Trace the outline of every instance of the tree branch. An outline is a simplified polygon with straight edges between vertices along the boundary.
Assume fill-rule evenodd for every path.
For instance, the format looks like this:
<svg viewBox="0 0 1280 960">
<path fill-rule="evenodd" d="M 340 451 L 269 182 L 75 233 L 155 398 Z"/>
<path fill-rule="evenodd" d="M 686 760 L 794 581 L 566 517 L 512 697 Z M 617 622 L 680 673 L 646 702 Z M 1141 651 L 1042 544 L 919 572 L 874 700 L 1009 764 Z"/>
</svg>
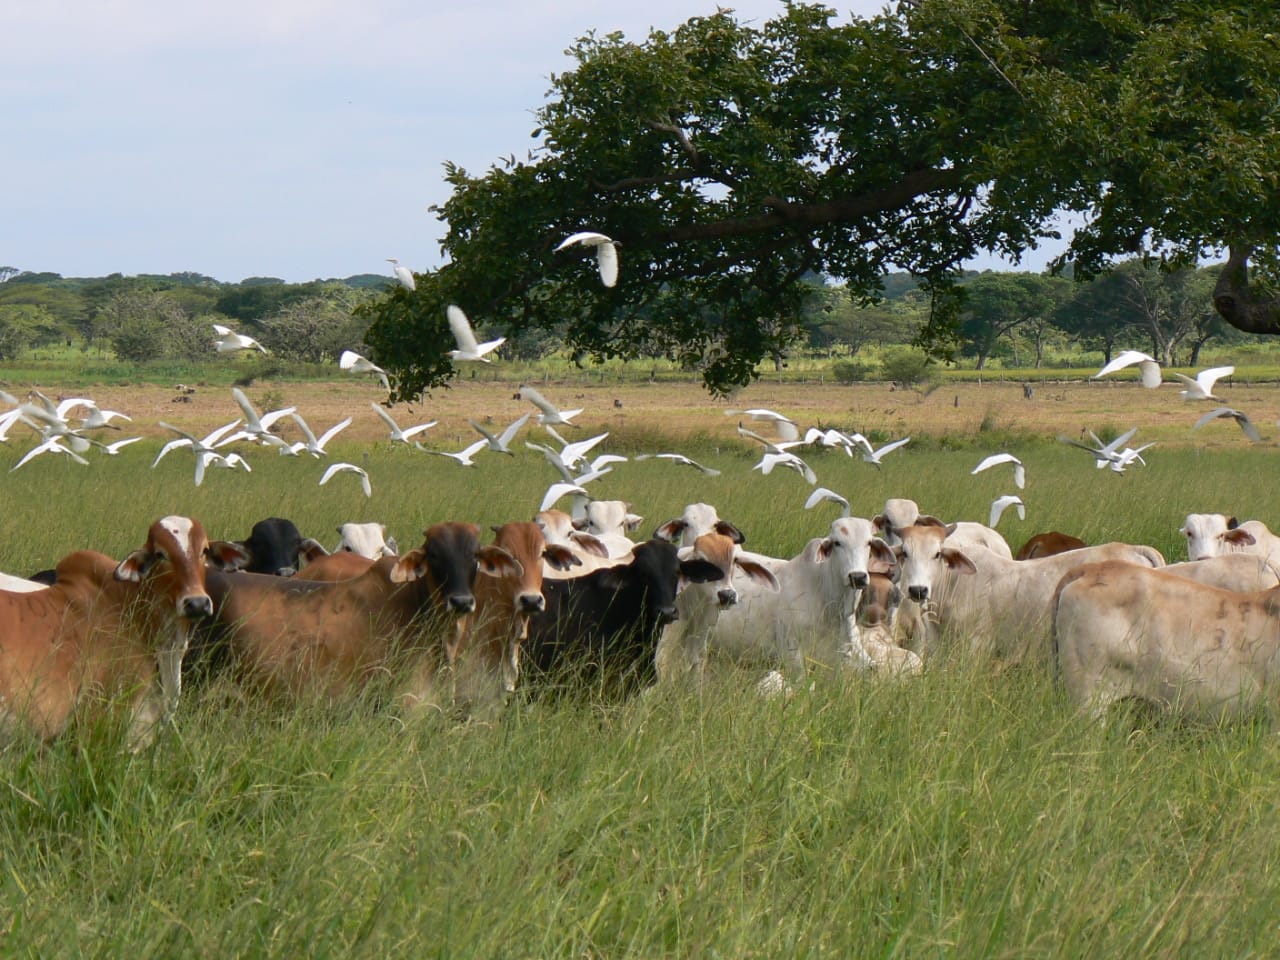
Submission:
<svg viewBox="0 0 1280 960">
<path fill-rule="evenodd" d="M 1248 260 L 1254 250 L 1252 244 L 1231 244 L 1229 248 L 1229 257 L 1220 274 L 1214 289 L 1214 307 L 1228 324 L 1244 332 L 1262 334 L 1280 334 L 1280 300 L 1274 299 L 1258 301 L 1254 299 L 1254 290 L 1250 287 L 1248 275 Z"/>
</svg>

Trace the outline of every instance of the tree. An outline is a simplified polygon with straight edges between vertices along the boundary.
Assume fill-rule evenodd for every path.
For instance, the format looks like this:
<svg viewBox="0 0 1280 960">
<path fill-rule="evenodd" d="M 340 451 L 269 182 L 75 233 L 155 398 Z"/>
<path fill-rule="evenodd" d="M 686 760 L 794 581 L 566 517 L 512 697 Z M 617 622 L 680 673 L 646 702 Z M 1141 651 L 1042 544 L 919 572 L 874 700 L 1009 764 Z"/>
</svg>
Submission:
<svg viewBox="0 0 1280 960">
<path fill-rule="evenodd" d="M 206 359 L 210 356 L 212 336 L 206 321 L 191 319 L 176 301 L 163 293 L 145 290 L 122 290 L 113 295 L 99 308 L 94 325 L 111 344 L 114 353 L 118 359 L 137 362 L 159 359 Z"/>
<path fill-rule="evenodd" d="M 977 369 L 983 369 L 996 344 L 1018 328 L 1038 321 L 1049 322 L 1060 299 L 1061 285 L 1051 278 L 1030 273 L 986 272 L 966 281 L 962 288 L 964 296 L 960 322 L 960 330 L 966 353 L 977 357 Z M 1037 368 L 1042 360 L 1043 336 L 1041 332 L 1037 354 Z"/>
<path fill-rule="evenodd" d="M 956 265 L 984 250 L 1016 255 L 1052 233 L 1055 210 L 1083 211 L 1088 217 L 1069 254 L 1082 276 L 1105 268 L 1110 257 L 1151 249 L 1180 262 L 1229 245 L 1232 256 L 1219 281 L 1218 308 L 1230 322 L 1280 326 L 1280 310 L 1247 274 L 1251 259 L 1273 268 L 1280 227 L 1280 142 L 1271 108 L 1280 97 L 1280 6 L 1257 4 L 1221 9 L 1205 0 L 1087 4 L 1064 0 L 904 0 L 879 17 L 837 24 L 828 8 L 795 4 L 759 27 L 737 23 L 729 10 L 691 19 L 672 32 L 653 31 L 643 43 L 589 33 L 571 48 L 576 69 L 553 78 L 550 99 L 537 113 L 536 145 L 526 161 L 508 160 L 477 177 L 448 164 L 452 195 L 439 209 L 446 266 L 419 275 L 416 293 L 395 286 L 371 307 L 370 341 L 379 362 L 393 369 L 401 398 L 442 383 L 453 375 L 444 307 L 451 302 L 510 331 L 563 327 L 569 347 L 586 357 L 634 357 L 646 345 L 699 370 L 713 391 L 751 380 L 758 360 L 784 351 L 803 305 L 803 276 L 814 272 L 843 280 L 857 296 L 874 297 L 889 270 L 910 270 L 933 299 L 920 339 L 944 353 L 957 335 Z M 622 243 L 622 274 L 616 288 L 603 288 L 583 251 L 554 252 L 559 239 L 582 228 L 600 230 Z"/>
<path fill-rule="evenodd" d="M 336 283 L 325 284 L 325 294 L 286 304 L 272 316 L 261 323 L 261 342 L 280 359 L 317 363 L 336 360 L 344 349 L 361 347 L 367 323 L 353 316 L 353 306 L 369 296 Z"/>
</svg>

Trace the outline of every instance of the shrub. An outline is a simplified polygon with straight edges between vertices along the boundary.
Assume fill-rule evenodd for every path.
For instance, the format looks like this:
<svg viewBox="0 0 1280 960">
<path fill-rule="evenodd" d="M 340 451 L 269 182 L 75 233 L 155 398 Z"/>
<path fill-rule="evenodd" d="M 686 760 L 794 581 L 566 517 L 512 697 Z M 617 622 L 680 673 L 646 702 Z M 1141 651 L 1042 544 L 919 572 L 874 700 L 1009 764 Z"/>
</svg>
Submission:
<svg viewBox="0 0 1280 960">
<path fill-rule="evenodd" d="M 895 346 L 886 350 L 881 362 L 881 374 L 884 379 L 910 385 L 927 383 L 937 378 L 937 369 L 931 366 L 927 357 L 922 351 L 903 346 Z"/>
</svg>

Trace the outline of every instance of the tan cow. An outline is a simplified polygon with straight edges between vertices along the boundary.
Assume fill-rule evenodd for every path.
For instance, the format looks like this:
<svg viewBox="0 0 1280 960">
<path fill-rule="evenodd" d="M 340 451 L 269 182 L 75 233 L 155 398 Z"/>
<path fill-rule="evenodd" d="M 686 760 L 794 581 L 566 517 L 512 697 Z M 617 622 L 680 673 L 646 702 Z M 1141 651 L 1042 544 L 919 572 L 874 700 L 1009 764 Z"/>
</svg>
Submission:
<svg viewBox="0 0 1280 960">
<path fill-rule="evenodd" d="M 1129 699 L 1144 700 L 1181 715 L 1219 717 L 1238 715 L 1264 702 L 1275 704 L 1277 671 L 1280 667 L 1280 588 L 1243 594 L 1196 583 L 1156 570 L 1111 562 L 1079 566 L 1063 578 L 1055 596 L 1053 625 L 1060 675 L 1071 698 L 1103 719 L 1110 704 Z"/>
<path fill-rule="evenodd" d="M 1076 537 L 1056 531 L 1052 531 L 1037 534 L 1028 539 L 1016 553 L 1014 559 L 1019 561 L 1055 555 L 1087 546 L 1084 541 Z"/>
<path fill-rule="evenodd" d="M 67 555 L 56 567 L 57 583 L 35 593 L 0 593 L 0 727 L 27 727 L 47 741 L 64 731 L 77 711 L 118 695 L 129 702 L 128 745 L 135 751 L 151 742 L 157 722 L 174 712 L 180 692 L 180 668 L 192 621 L 210 615 L 212 606 L 205 588 L 206 562 L 226 567 L 247 561 L 247 554 L 231 543 L 210 544 L 199 521 L 171 515 L 151 524 L 144 546 L 119 562 L 99 553 L 85 550 Z"/>
<path fill-rule="evenodd" d="M 901 566 L 900 585 L 916 603 L 934 602 L 940 630 L 966 639 L 972 652 L 996 655 L 1009 661 L 1049 659 L 1050 651 L 1051 604 L 1055 588 L 1064 573 L 1077 565 L 1102 560 L 1121 560 L 1151 567 L 1164 566 L 1163 557 L 1152 547 L 1115 543 L 1080 549 L 1050 557 L 1021 561 L 1010 560 L 974 544 L 961 550 L 947 545 L 947 528 L 934 521 L 898 530 Z"/>
<path fill-rule="evenodd" d="M 917 654 L 900 646 L 895 636 L 896 612 L 902 598 L 901 592 L 889 574 L 873 571 L 859 601 L 856 614 L 858 628 L 862 644 L 877 671 L 893 676 L 917 675 L 923 671 L 923 662 Z"/>
<path fill-rule="evenodd" d="M 1254 592 L 1280 585 L 1280 570 L 1265 557 L 1252 554 L 1232 553 L 1201 560 L 1171 564 L 1162 568 L 1166 572 L 1212 586 L 1240 592 Z"/>
</svg>

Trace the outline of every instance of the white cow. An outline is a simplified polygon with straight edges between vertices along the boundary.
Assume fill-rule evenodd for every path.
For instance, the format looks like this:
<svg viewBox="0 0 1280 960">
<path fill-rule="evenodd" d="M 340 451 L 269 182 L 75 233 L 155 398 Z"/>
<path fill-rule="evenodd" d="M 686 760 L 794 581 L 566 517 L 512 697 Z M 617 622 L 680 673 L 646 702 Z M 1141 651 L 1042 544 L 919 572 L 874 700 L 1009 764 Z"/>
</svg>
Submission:
<svg viewBox="0 0 1280 960">
<path fill-rule="evenodd" d="M 1170 564 L 1162 568 L 1166 572 L 1208 585 L 1239 592 L 1256 592 L 1280 585 L 1280 569 L 1265 557 L 1251 554 L 1231 553 L 1207 559 Z"/>
<path fill-rule="evenodd" d="M 544 561 L 543 568 L 544 579 L 566 579 L 586 574 L 603 567 L 616 565 L 618 560 L 610 557 L 607 545 L 594 535 L 578 530 L 570 515 L 558 509 L 552 508 L 535 514 L 534 521 L 542 531 L 546 543 L 565 546 L 581 561 L 581 565 L 573 565 L 569 571 L 562 571 Z"/>
<path fill-rule="evenodd" d="M 996 530 L 980 523 L 968 521 L 960 521 L 947 525 L 951 532 L 948 536 L 948 545 L 961 548 L 970 544 L 977 544 L 1007 559 L 1013 559 L 1013 553 L 1007 542 Z M 919 507 L 914 500 L 899 498 L 888 498 L 882 512 L 873 521 L 881 535 L 892 547 L 899 543 L 895 530 L 918 524 L 922 516 Z"/>
<path fill-rule="evenodd" d="M 340 540 L 332 553 L 350 552 L 371 560 L 398 555 L 398 546 L 393 538 L 387 537 L 385 525 L 373 522 L 361 523 L 348 522 L 338 526 L 337 531 L 340 535 Z"/>
<path fill-rule="evenodd" d="M 637 530 L 644 518 L 631 512 L 631 505 L 625 501 L 615 500 L 611 501 L 593 500 L 586 504 L 583 518 L 574 522 L 575 527 L 582 532 L 593 535 L 606 545 L 610 557 L 624 561 L 631 556 L 635 545 L 627 534 Z"/>
<path fill-rule="evenodd" d="M 1187 538 L 1188 558 L 1193 561 L 1201 560 L 1234 552 L 1239 552 L 1263 556 L 1280 567 L 1280 540 L 1260 521 L 1237 522 L 1236 518 L 1220 514 L 1188 514 L 1179 532 Z"/>
<path fill-rule="evenodd" d="M 674 542 L 678 540 L 681 546 L 691 546 L 698 537 L 713 530 L 731 538 L 738 544 L 745 543 L 745 537 L 733 524 L 720 518 L 715 506 L 703 503 L 688 504 L 680 517 L 670 520 L 660 525 L 654 532 L 654 538 Z"/>
<path fill-rule="evenodd" d="M 1103 720 L 1110 704 L 1127 699 L 1141 699 L 1181 714 L 1215 717 L 1238 715 L 1266 700 L 1275 703 L 1280 665 L 1280 588 L 1250 593 L 1234 592 L 1192 582 L 1165 573 L 1120 563 L 1097 563 L 1076 568 L 1063 578 L 1055 599 L 1054 632 L 1060 675 L 1071 698 Z"/>
<path fill-rule="evenodd" d="M 868 582 L 870 568 L 890 569 L 894 563 L 891 549 L 874 534 L 870 520 L 855 518 L 839 518 L 832 523 L 828 537 L 812 539 L 799 555 L 789 560 L 774 559 L 763 566 L 773 573 L 779 585 L 776 593 L 738 574 L 732 583 L 738 592 L 738 604 L 721 612 L 706 641 L 706 651 L 685 648 L 690 670 L 700 670 L 704 655 L 723 655 L 734 661 L 779 664 L 791 676 L 804 676 L 807 661 L 864 670 L 875 667 L 861 643 L 854 616 L 860 591 Z"/>
<path fill-rule="evenodd" d="M 1019 561 L 1007 559 L 975 544 L 961 550 L 947 544 L 947 528 L 935 520 L 899 530 L 900 583 L 909 598 L 921 604 L 932 600 L 941 630 L 967 639 L 972 652 L 996 655 L 1010 661 L 1048 659 L 1049 649 L 1051 603 L 1056 586 L 1068 569 L 1093 561 L 1121 560 L 1149 567 L 1164 566 L 1164 558 L 1152 547 L 1115 543 L 1083 548 L 1048 557 Z"/>
</svg>

